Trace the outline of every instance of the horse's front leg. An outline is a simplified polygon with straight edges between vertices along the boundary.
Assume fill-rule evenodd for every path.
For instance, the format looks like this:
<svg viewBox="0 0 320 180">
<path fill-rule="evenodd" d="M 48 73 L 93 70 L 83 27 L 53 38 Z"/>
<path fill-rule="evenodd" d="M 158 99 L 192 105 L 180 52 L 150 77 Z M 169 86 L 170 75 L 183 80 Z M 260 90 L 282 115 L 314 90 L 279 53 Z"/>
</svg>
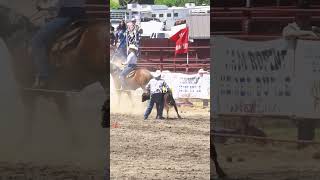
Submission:
<svg viewBox="0 0 320 180">
<path fill-rule="evenodd" d="M 68 100 L 67 96 L 65 95 L 56 95 L 54 98 L 55 101 L 60 113 L 64 123 L 67 128 L 67 130 L 70 134 L 70 138 L 72 147 L 73 147 L 79 143 L 77 136 L 72 123 L 72 117 L 70 111 Z"/>
<path fill-rule="evenodd" d="M 118 90 L 116 91 L 117 101 L 117 107 L 119 107 L 121 102 L 121 95 L 122 93 Z"/>
<path fill-rule="evenodd" d="M 128 95 L 131 105 L 132 109 L 134 106 L 134 101 L 133 100 L 131 90 L 130 92 L 128 89 L 127 94 Z"/>
</svg>

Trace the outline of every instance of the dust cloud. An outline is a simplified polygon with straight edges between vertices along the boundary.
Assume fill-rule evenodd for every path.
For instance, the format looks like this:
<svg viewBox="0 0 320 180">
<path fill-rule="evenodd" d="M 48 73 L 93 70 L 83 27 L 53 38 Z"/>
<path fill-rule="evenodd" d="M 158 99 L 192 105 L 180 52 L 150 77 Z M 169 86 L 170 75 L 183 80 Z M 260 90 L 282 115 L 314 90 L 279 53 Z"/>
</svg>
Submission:
<svg viewBox="0 0 320 180">
<path fill-rule="evenodd" d="M 132 99 L 131 101 L 126 91 L 118 94 L 114 85 L 114 81 L 111 75 L 110 76 L 110 101 L 111 113 L 122 113 L 136 115 L 141 115 L 141 119 L 143 114 L 147 106 L 147 102 L 142 102 L 141 100 L 141 96 L 143 92 L 144 91 L 140 88 L 134 91 L 130 91 L 132 95 Z"/>
<path fill-rule="evenodd" d="M 57 165 L 66 164 L 75 165 L 82 168 L 93 168 L 96 170 L 103 170 L 107 152 L 107 131 L 100 126 L 101 118 L 100 108 L 106 98 L 104 90 L 99 84 L 94 84 L 86 88 L 78 94 L 71 94 L 68 98 L 71 110 L 72 118 L 67 120 L 72 121 L 72 128 L 68 129 L 64 121 L 61 117 L 57 107 L 51 99 L 45 98 L 40 96 L 37 100 L 36 107 L 36 114 L 33 120 L 33 128 L 31 140 L 27 142 L 23 141 L 24 129 L 24 109 L 19 96 L 17 86 L 12 73 L 10 63 L 10 56 L 4 43 L 1 39 L 0 44 L 0 83 L 1 81 L 0 95 L 0 161 L 13 163 L 17 162 L 22 163 L 29 163 L 43 165 Z M 77 146 L 72 146 L 70 132 L 74 131 L 78 140 Z"/>
</svg>

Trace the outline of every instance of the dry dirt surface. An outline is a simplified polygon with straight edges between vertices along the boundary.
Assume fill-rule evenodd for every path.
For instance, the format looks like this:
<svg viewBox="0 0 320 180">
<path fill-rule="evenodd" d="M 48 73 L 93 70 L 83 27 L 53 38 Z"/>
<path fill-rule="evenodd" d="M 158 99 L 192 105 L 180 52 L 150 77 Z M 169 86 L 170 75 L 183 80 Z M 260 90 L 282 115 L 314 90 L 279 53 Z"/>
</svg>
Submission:
<svg viewBox="0 0 320 180">
<path fill-rule="evenodd" d="M 210 179 L 209 140 L 209 114 L 208 109 L 180 108 L 182 119 L 175 119 L 176 116 L 171 109 L 170 117 L 173 119 L 159 120 L 155 120 L 155 108 L 147 121 L 143 121 L 143 107 L 138 110 L 120 113 L 119 108 L 117 113 L 111 113 L 111 143 L 110 147 L 111 169 L 111 179 L 203 179 Z M 128 109 L 122 107 L 122 111 Z M 118 122 L 118 126 L 114 125 Z"/>
<path fill-rule="evenodd" d="M 266 145 L 256 144 L 252 142 L 248 143 L 232 142 L 226 144 L 217 144 L 218 159 L 226 173 L 229 175 L 230 179 L 267 180 L 315 180 L 320 180 L 320 159 L 314 156 L 320 151 L 320 146 L 311 146 L 301 150 L 298 150 L 295 145 L 289 144 L 273 144 Z"/>
<path fill-rule="evenodd" d="M 62 165 L 64 166 L 59 165 L 53 166 L 43 165 L 31 163 L 12 163 L 0 163 L 0 169 L 1 179 L 7 180 L 23 180 L 36 179 L 51 180 L 49 179 L 56 180 L 66 180 L 64 179 L 73 180 L 103 180 L 103 175 L 101 173 L 94 170 L 78 168 L 73 165 Z"/>
</svg>

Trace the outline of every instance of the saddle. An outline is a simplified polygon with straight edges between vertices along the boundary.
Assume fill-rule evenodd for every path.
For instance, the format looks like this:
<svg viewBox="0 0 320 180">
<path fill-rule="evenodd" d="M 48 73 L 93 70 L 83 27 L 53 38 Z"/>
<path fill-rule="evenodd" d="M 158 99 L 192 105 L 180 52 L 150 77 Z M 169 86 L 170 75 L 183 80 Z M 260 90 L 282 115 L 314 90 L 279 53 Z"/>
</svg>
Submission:
<svg viewBox="0 0 320 180">
<path fill-rule="evenodd" d="M 56 39 L 51 48 L 51 52 L 54 53 L 58 51 L 66 51 L 75 48 L 78 44 L 85 29 L 87 28 L 88 24 L 88 20 L 86 19 L 80 19 L 73 22 L 66 28 L 65 28 L 58 33 Z"/>
<path fill-rule="evenodd" d="M 70 51 L 76 48 L 78 45 L 80 41 L 83 34 L 87 28 L 89 23 L 87 19 L 80 19 L 73 22 L 65 28 L 59 32 L 57 34 L 54 42 L 49 50 L 51 55 L 57 57 L 61 56 L 62 54 Z M 62 63 L 61 62 L 57 62 L 59 61 L 57 60 L 62 58 L 51 58 L 51 62 L 50 63 L 55 65 L 57 66 Z"/>
<path fill-rule="evenodd" d="M 135 74 L 137 69 L 136 68 L 132 70 L 126 77 L 127 79 L 132 78 Z"/>
</svg>

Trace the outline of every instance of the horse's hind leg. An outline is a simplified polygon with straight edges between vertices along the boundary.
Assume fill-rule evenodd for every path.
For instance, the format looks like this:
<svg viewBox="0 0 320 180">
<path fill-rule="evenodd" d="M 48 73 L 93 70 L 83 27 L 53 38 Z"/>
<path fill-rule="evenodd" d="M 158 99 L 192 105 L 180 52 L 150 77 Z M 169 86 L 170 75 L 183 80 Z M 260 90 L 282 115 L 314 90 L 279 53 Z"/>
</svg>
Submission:
<svg viewBox="0 0 320 180">
<path fill-rule="evenodd" d="M 72 122 L 72 117 L 70 111 L 69 105 L 68 103 L 68 99 L 66 95 L 58 95 L 54 97 L 54 99 L 58 107 L 60 113 L 65 125 L 66 125 L 67 129 L 67 130 L 70 134 L 71 142 L 72 143 L 71 145 L 73 146 L 77 144 L 78 144 L 78 139 L 76 136 Z"/>
</svg>

